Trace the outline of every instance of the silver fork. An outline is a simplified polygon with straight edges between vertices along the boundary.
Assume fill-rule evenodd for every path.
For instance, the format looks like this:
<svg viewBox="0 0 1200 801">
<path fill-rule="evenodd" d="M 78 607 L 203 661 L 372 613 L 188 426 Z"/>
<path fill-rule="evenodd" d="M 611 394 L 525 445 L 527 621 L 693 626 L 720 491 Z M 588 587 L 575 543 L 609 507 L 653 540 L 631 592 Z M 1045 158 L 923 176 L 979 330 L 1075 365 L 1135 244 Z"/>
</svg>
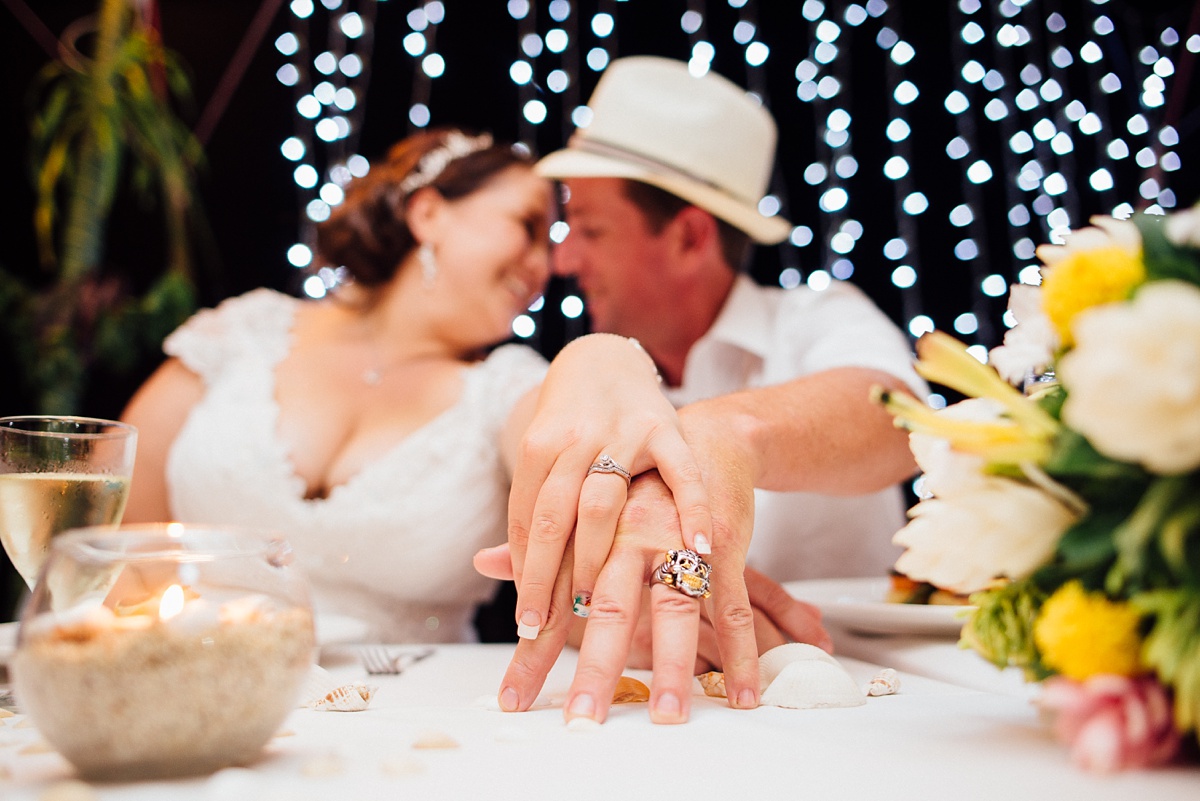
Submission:
<svg viewBox="0 0 1200 801">
<path fill-rule="evenodd" d="M 394 656 L 390 654 L 387 648 L 383 646 L 365 646 L 360 649 L 359 654 L 361 663 L 369 675 L 397 675 L 402 673 L 406 668 L 419 661 L 426 658 L 434 653 L 434 649 L 428 648 L 417 651 L 408 651 Z"/>
</svg>

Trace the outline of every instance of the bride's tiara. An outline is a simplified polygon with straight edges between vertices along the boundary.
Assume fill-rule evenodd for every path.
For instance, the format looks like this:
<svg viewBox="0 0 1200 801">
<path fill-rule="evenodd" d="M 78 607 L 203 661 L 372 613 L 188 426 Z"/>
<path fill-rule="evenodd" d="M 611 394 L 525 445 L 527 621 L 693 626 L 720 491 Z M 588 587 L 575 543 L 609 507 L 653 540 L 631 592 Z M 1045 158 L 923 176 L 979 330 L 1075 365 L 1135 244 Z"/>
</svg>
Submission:
<svg viewBox="0 0 1200 801">
<path fill-rule="evenodd" d="M 442 144 L 426 153 L 420 160 L 417 166 L 401 183 L 401 188 L 407 195 L 435 181 L 452 161 L 491 147 L 493 143 L 492 137 L 488 134 L 471 137 L 456 130 L 447 134 Z"/>
</svg>

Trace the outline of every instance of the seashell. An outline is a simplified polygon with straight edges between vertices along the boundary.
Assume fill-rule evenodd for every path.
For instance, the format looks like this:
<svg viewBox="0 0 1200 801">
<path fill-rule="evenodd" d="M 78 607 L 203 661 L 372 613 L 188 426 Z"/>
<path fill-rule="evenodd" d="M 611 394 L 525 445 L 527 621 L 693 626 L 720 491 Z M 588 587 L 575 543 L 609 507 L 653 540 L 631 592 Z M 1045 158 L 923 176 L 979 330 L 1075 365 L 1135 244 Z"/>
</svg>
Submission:
<svg viewBox="0 0 1200 801">
<path fill-rule="evenodd" d="M 306 706 L 315 710 L 332 711 L 361 711 L 367 709 L 374 693 L 377 688 L 360 683 L 353 683 L 334 688 L 320 698 L 307 702 Z"/>
<path fill-rule="evenodd" d="M 308 777 L 328 777 L 340 774 L 344 771 L 344 764 L 342 759 L 337 753 L 330 753 L 310 759 L 301 769 L 301 773 Z"/>
<path fill-rule="evenodd" d="M 859 706 L 866 703 L 866 699 L 846 670 L 831 656 L 816 646 L 800 643 L 789 643 L 771 649 L 759 658 L 760 684 L 764 688 L 761 698 L 761 704 L 786 708 L 803 709 Z"/>
<path fill-rule="evenodd" d="M 32 720 L 26 717 L 19 721 L 14 724 L 13 727 L 15 729 L 22 729 L 35 728 L 35 725 Z"/>
<path fill-rule="evenodd" d="M 768 687 L 785 667 L 797 661 L 823 661 L 834 665 L 838 665 L 835 659 L 826 652 L 816 646 L 804 643 L 786 643 L 769 650 L 759 656 L 759 668 L 760 686 L 764 689 Z"/>
<path fill-rule="evenodd" d="M 7 709 L 0 707 L 0 719 L 12 717 L 16 714 Z"/>
<path fill-rule="evenodd" d="M 413 742 L 412 748 L 425 750 L 444 749 L 455 749 L 460 747 L 460 744 L 453 738 L 446 733 L 433 731 L 424 733 Z"/>
<path fill-rule="evenodd" d="M 301 689 L 302 706 L 313 709 L 328 711 L 361 711 L 367 708 L 377 688 L 366 684 L 356 683 L 340 685 L 331 673 L 317 665 L 313 665 Z"/>
<path fill-rule="evenodd" d="M 420 761 L 407 756 L 393 756 L 384 760 L 381 765 L 381 770 L 386 774 L 393 776 L 407 776 L 418 775 L 424 773 L 426 769 L 425 765 Z"/>
<path fill-rule="evenodd" d="M 885 668 L 878 673 L 870 682 L 866 691 L 868 696 L 883 696 L 897 693 L 900 685 L 900 680 L 895 670 L 890 668 Z"/>
<path fill-rule="evenodd" d="M 55 751 L 47 742 L 39 740 L 24 747 L 18 751 L 18 755 L 36 755 L 50 753 Z"/>
<path fill-rule="evenodd" d="M 719 671 L 710 671 L 696 677 L 704 691 L 706 696 L 723 698 L 727 697 L 725 686 L 724 673 Z"/>
<path fill-rule="evenodd" d="M 649 688 L 640 680 L 627 676 L 621 676 L 614 691 L 612 700 L 612 704 L 647 702 L 650 696 Z"/>
</svg>

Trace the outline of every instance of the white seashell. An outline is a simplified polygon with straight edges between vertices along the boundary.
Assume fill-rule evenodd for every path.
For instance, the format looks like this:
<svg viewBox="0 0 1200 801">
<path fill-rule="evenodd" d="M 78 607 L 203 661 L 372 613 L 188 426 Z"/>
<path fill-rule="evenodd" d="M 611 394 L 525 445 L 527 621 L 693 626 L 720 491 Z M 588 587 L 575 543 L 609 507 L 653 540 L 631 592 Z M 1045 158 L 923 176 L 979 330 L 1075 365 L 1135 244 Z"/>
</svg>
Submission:
<svg viewBox="0 0 1200 801">
<path fill-rule="evenodd" d="M 344 761 L 339 754 L 329 753 L 309 760 L 301 767 L 301 772 L 304 776 L 316 778 L 334 776 L 343 773 L 345 769 Z"/>
<path fill-rule="evenodd" d="M 702 688 L 706 696 L 723 698 L 727 697 L 725 685 L 724 673 L 717 671 L 710 671 L 696 677 Z"/>
<path fill-rule="evenodd" d="M 309 708 L 326 711 L 361 711 L 367 709 L 375 691 L 375 687 L 359 683 L 345 685 L 335 688 L 322 697 L 311 701 L 306 704 Z"/>
<path fill-rule="evenodd" d="M 826 652 L 816 646 L 804 643 L 786 643 L 769 650 L 759 657 L 759 668 L 760 686 L 765 690 L 775 679 L 786 666 L 798 661 L 809 661 L 816 660 L 838 665 L 835 659 Z"/>
<path fill-rule="evenodd" d="M 846 671 L 840 665 L 818 660 L 807 660 L 793 663 L 784 668 L 761 695 L 761 704 L 786 708 L 799 709 L 826 708 L 859 706 L 866 703 L 866 698 Z"/>
<path fill-rule="evenodd" d="M 302 706 L 313 709 L 328 711 L 361 711 L 367 708 L 377 688 L 363 683 L 339 684 L 331 673 L 317 665 L 312 665 L 301 691 Z"/>
<path fill-rule="evenodd" d="M 386 774 L 393 776 L 406 776 L 419 775 L 425 773 L 426 769 L 425 765 L 420 761 L 407 756 L 393 756 L 384 760 L 381 766 L 381 770 Z"/>
<path fill-rule="evenodd" d="M 871 681 L 868 686 L 867 691 L 867 696 L 883 696 L 893 694 L 899 691 L 900 681 L 895 669 L 885 668 L 878 673 Z"/>
<path fill-rule="evenodd" d="M 759 661 L 760 679 L 763 689 L 761 704 L 786 708 L 803 709 L 858 706 L 867 703 L 864 694 L 860 691 L 847 671 L 831 656 L 816 646 L 800 643 L 788 643 L 772 649 L 761 656 Z"/>
</svg>

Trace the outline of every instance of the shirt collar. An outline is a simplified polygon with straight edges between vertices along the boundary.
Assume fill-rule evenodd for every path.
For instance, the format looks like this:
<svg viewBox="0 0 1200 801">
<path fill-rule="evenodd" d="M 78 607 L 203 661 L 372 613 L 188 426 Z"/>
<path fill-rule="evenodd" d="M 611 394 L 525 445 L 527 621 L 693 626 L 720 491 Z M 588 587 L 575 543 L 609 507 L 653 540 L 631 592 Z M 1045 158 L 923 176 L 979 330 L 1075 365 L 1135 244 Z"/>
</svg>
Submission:
<svg viewBox="0 0 1200 801">
<path fill-rule="evenodd" d="M 736 347 L 760 358 L 765 358 L 769 352 L 772 309 L 767 296 L 753 280 L 744 274 L 738 274 L 728 297 L 718 316 L 703 339 Z"/>
</svg>

